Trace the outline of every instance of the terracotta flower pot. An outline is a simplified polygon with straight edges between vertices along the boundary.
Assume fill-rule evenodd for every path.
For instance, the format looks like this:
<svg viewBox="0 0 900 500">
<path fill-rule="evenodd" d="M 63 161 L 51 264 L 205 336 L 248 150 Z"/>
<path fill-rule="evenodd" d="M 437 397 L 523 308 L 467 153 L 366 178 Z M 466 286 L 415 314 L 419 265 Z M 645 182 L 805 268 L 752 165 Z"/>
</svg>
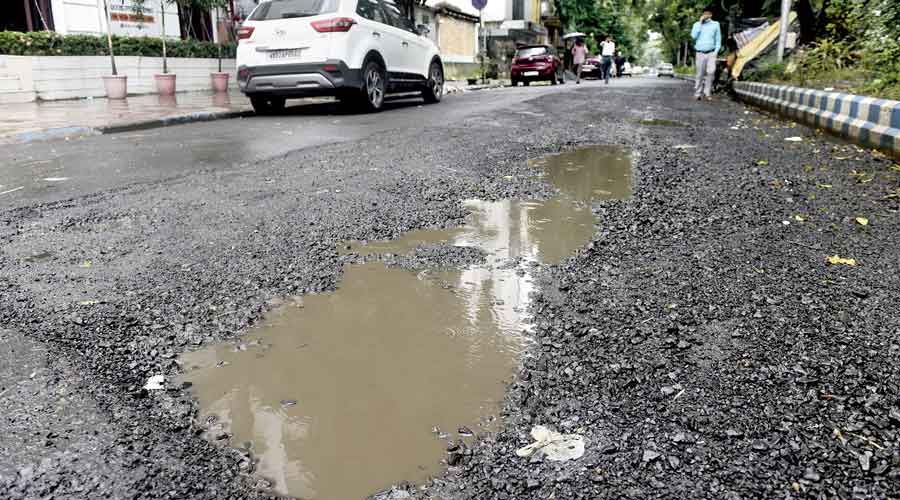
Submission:
<svg viewBox="0 0 900 500">
<path fill-rule="evenodd" d="M 155 74 L 154 77 L 158 94 L 163 95 L 174 95 L 176 88 L 176 74 L 167 73 L 165 74 Z"/>
<path fill-rule="evenodd" d="M 127 75 L 109 75 L 107 76 L 102 76 L 106 93 L 108 99 L 124 99 L 127 95 Z"/>
<path fill-rule="evenodd" d="M 228 88 L 229 73 L 225 72 L 213 72 L 210 74 L 212 89 L 218 93 L 227 92 Z"/>
</svg>

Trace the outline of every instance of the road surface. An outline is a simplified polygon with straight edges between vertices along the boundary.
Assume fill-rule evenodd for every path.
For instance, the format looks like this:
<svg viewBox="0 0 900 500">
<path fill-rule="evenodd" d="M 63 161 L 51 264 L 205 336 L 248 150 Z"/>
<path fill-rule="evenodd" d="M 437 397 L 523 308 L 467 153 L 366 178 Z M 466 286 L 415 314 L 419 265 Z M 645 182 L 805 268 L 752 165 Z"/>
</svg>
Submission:
<svg viewBox="0 0 900 500">
<path fill-rule="evenodd" d="M 885 498 L 900 496 L 900 315 L 900 232 L 897 220 L 900 173 L 882 156 L 846 146 L 726 100 L 697 104 L 684 82 L 636 78 L 611 83 L 494 90 L 451 96 L 435 107 L 402 102 L 377 115 L 348 115 L 329 105 L 297 107 L 288 116 L 227 120 L 74 140 L 9 146 L 0 155 L 0 347 L 0 487 L 4 498 L 266 498 L 270 482 L 254 473 L 254 458 L 241 444 L 207 440 L 190 389 L 178 382 L 180 353 L 244 334 L 281 298 L 333 290 L 343 270 L 340 241 L 396 238 L 413 229 L 460 225 L 467 215 L 459 201 L 544 198 L 551 192 L 526 161 L 585 145 L 608 144 L 630 148 L 636 156 L 632 197 L 593 204 L 597 223 L 592 241 L 560 265 L 546 266 L 533 303 L 535 345 L 509 388 L 498 432 L 480 436 L 439 480 L 409 494 L 423 498 L 473 499 L 620 498 L 744 498 L 822 496 Z M 565 463 L 515 456 L 536 423 L 585 437 L 585 456 Z M 141 390 L 149 376 L 166 375 L 166 391 Z M 405 498 L 404 487 L 379 497 Z"/>
</svg>

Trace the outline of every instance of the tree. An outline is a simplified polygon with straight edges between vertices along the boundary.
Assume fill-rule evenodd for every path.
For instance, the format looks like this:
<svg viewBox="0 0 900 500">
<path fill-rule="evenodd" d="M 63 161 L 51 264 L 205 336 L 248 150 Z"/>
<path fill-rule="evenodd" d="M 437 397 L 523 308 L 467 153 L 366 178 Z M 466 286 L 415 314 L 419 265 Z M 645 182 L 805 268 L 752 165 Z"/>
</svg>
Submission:
<svg viewBox="0 0 900 500">
<path fill-rule="evenodd" d="M 612 36 L 623 53 L 631 59 L 638 58 L 641 47 L 646 38 L 646 31 L 640 7 L 644 4 L 642 0 L 553 0 L 564 31 L 580 31 L 590 35 L 587 41 L 590 51 L 597 51 L 598 41 L 607 36 Z"/>
<path fill-rule="evenodd" d="M 723 26 L 723 37 L 729 36 L 735 21 L 741 18 L 754 17 L 766 17 L 773 19 L 778 17 L 780 9 L 780 0 L 755 1 L 751 0 L 652 0 L 649 4 L 650 15 L 649 28 L 662 34 L 664 50 L 673 62 L 681 62 L 679 54 L 690 48 L 689 30 L 705 6 L 714 7 Z M 794 5 L 800 26 L 800 43 L 805 44 L 811 43 L 824 33 L 827 22 L 825 15 L 830 0 L 797 0 Z"/>
<path fill-rule="evenodd" d="M 200 12 L 204 19 L 201 20 L 201 25 L 205 31 L 207 25 L 205 21 L 209 20 L 209 13 L 221 9 L 227 9 L 229 2 L 228 0 L 131 0 L 132 9 L 138 18 L 142 17 L 148 4 L 159 2 L 163 4 L 163 11 L 166 3 L 175 4 L 179 10 L 182 33 L 188 38 L 201 39 L 201 35 L 195 32 L 193 16 L 195 12 Z M 204 32 L 202 39 L 213 40 L 212 33 L 208 32 Z"/>
</svg>

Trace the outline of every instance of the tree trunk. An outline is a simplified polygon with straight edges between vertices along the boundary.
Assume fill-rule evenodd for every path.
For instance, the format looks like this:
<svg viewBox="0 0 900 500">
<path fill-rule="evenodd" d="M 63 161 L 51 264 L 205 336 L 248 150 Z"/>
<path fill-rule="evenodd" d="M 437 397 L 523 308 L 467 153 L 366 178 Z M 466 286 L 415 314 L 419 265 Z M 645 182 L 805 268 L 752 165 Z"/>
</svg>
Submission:
<svg viewBox="0 0 900 500">
<path fill-rule="evenodd" d="M 799 41 L 801 45 L 809 44 L 815 41 L 817 33 L 817 25 L 815 12 L 811 4 L 810 0 L 798 0 L 795 7 L 798 15 L 798 19 L 800 27 L 800 32 Z"/>
<path fill-rule="evenodd" d="M 823 0 L 822 5 L 816 17 L 815 24 L 815 33 L 817 34 L 825 32 L 828 22 L 827 9 L 829 5 L 830 1 L 828 0 Z"/>
<path fill-rule="evenodd" d="M 163 71 L 164 74 L 168 73 L 167 58 L 167 48 L 165 22 L 165 4 L 166 0 L 161 0 L 161 23 L 162 35 L 161 33 L 162 47 Z"/>
<path fill-rule="evenodd" d="M 108 47 L 111 65 L 112 75 L 117 75 L 117 68 L 114 53 L 114 49 L 113 42 L 111 36 L 111 18 L 109 10 L 108 0 L 103 0 L 104 12 L 106 17 L 107 29 L 107 37 Z"/>
</svg>

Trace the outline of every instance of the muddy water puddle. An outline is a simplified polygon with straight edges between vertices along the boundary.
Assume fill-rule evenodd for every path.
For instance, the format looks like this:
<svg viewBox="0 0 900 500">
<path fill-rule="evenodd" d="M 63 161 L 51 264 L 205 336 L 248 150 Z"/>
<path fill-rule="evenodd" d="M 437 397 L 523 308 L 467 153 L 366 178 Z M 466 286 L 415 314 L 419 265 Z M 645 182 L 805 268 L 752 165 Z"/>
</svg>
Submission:
<svg viewBox="0 0 900 500">
<path fill-rule="evenodd" d="M 646 118 L 638 121 L 639 124 L 648 126 L 652 126 L 685 127 L 686 125 L 685 123 L 673 120 L 654 118 Z"/>
<path fill-rule="evenodd" d="M 487 254 L 484 262 L 458 270 L 408 270 L 387 266 L 379 260 L 347 265 L 336 292 L 306 296 L 272 312 L 261 325 L 236 342 L 225 343 L 184 355 L 185 379 L 191 382 L 202 409 L 202 418 L 213 417 L 217 432 L 228 432 L 232 446 L 249 446 L 255 459 L 257 474 L 267 479 L 276 491 L 303 499 L 358 500 L 400 481 L 419 483 L 441 472 L 455 456 L 447 453 L 449 441 L 472 440 L 470 435 L 494 428 L 505 390 L 529 344 L 529 306 L 537 264 L 557 264 L 591 239 L 594 223 L 589 201 L 627 197 L 631 189 L 631 156 L 620 148 L 591 147 L 532 161 L 535 171 L 562 191 L 558 198 L 542 201 L 465 201 L 471 215 L 463 227 L 445 231 L 414 231 L 395 241 L 350 245 L 359 254 L 404 254 L 425 243 L 479 248 Z"/>
</svg>

